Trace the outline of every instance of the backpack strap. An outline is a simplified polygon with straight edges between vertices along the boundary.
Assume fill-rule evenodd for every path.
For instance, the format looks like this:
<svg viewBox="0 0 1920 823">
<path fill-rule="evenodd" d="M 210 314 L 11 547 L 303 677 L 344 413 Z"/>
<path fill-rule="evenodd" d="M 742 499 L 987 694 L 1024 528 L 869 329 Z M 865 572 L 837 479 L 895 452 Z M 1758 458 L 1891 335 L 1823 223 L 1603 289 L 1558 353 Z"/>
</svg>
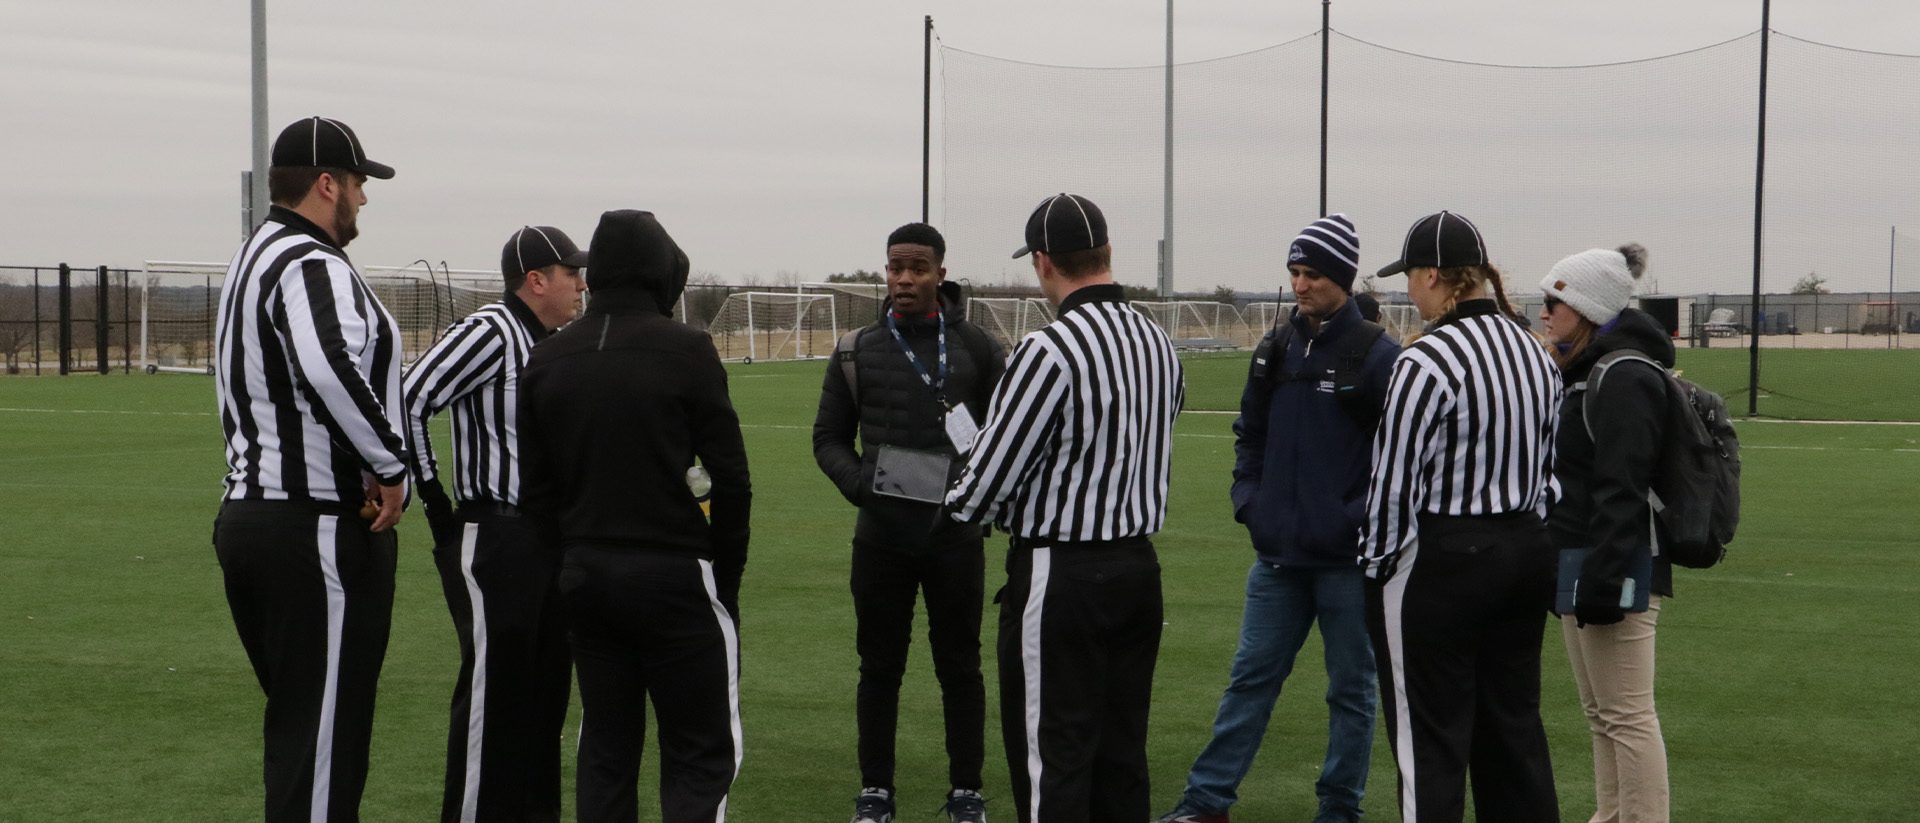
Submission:
<svg viewBox="0 0 1920 823">
<path fill-rule="evenodd" d="M 859 403 L 857 359 L 857 338 L 864 329 L 854 329 L 843 334 L 835 344 L 833 355 L 841 370 L 844 381 L 855 403 Z"/>
<path fill-rule="evenodd" d="M 1644 363 L 1656 369 L 1664 378 L 1669 374 L 1666 367 L 1639 351 L 1631 349 L 1621 349 L 1602 355 L 1592 368 L 1586 380 L 1576 382 L 1572 387 L 1573 391 L 1583 393 L 1582 400 L 1583 424 L 1591 441 L 1593 439 L 1592 418 L 1592 404 L 1607 370 L 1614 364 L 1625 361 L 1636 361 Z"/>
</svg>

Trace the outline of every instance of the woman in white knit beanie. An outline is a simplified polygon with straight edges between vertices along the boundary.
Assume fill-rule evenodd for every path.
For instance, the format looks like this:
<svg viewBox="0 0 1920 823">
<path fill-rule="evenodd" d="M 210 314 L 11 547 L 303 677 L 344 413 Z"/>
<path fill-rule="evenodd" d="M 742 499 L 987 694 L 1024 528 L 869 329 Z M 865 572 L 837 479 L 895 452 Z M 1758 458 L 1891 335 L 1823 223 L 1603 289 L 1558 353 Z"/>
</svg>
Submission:
<svg viewBox="0 0 1920 823">
<path fill-rule="evenodd" d="M 1642 246 L 1628 245 L 1613 249 L 1593 249 L 1561 259 L 1540 282 L 1546 303 L 1540 318 L 1567 385 L 1556 445 L 1555 470 L 1563 495 L 1548 519 L 1549 537 L 1565 563 L 1580 563 L 1572 611 L 1561 616 L 1563 637 L 1592 739 L 1596 806 L 1592 823 L 1633 823 L 1669 820 L 1669 793 L 1664 742 L 1654 704 L 1654 638 L 1656 621 L 1664 599 L 1672 594 L 1671 565 L 1662 557 L 1647 494 L 1665 428 L 1666 375 L 1641 360 L 1613 360 L 1596 386 L 1593 366 L 1607 353 L 1630 349 L 1669 369 L 1675 364 L 1671 335 L 1648 314 L 1628 307 L 1647 256 Z M 1644 610 L 1631 610 L 1637 599 L 1628 584 L 1646 593 Z"/>
</svg>

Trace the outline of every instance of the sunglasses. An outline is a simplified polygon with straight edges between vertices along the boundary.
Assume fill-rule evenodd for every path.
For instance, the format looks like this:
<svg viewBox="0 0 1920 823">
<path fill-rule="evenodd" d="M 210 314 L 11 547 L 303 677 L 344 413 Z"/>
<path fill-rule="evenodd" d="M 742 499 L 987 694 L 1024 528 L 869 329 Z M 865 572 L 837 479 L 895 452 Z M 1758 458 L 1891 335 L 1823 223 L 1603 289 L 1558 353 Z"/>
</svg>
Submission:
<svg viewBox="0 0 1920 823">
<path fill-rule="evenodd" d="M 1545 296 L 1543 299 L 1544 310 L 1550 312 L 1564 304 L 1564 301 L 1554 296 Z"/>
</svg>

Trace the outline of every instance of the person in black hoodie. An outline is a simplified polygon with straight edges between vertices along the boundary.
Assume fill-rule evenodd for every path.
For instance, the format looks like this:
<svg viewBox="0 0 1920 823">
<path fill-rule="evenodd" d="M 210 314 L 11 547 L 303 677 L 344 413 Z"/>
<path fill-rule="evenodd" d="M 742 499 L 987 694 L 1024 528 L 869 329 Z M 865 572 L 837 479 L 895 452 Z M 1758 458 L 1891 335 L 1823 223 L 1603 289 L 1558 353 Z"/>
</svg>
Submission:
<svg viewBox="0 0 1920 823">
<path fill-rule="evenodd" d="M 1616 250 L 1594 249 L 1562 259 L 1541 281 L 1546 303 L 1540 316 L 1569 388 L 1562 406 L 1554 469 L 1564 492 L 1547 521 L 1553 547 L 1587 549 L 1575 597 L 1575 613 L 1562 616 L 1562 634 L 1592 737 L 1597 821 L 1667 821 L 1669 791 L 1663 738 L 1654 705 L 1655 626 L 1664 598 L 1672 596 L 1672 566 L 1659 552 L 1659 528 L 1647 498 L 1665 427 L 1667 379 L 1642 360 L 1622 360 L 1608 366 L 1597 388 L 1590 382 L 1596 361 L 1609 353 L 1630 349 L 1670 369 L 1676 360 L 1670 336 L 1650 315 L 1627 306 L 1647 258 L 1643 247 L 1628 244 Z M 1636 555 L 1652 555 L 1649 607 L 1643 612 L 1627 613 L 1621 606 L 1622 589 Z"/>
<path fill-rule="evenodd" d="M 814 428 L 814 452 L 820 468 L 859 513 L 852 544 L 851 586 L 857 625 L 856 646 L 861 660 L 856 705 L 862 790 L 856 798 L 854 823 L 888 823 L 895 809 L 894 759 L 899 691 L 906 664 L 917 595 L 924 590 L 930 644 L 943 702 L 950 785 L 946 810 L 955 823 L 982 823 L 985 698 L 979 647 L 984 579 L 983 528 L 942 516 L 940 501 L 969 443 L 956 442 L 946 429 L 949 415 L 965 415 L 968 429 L 983 419 L 990 394 L 1004 370 L 1005 353 L 989 334 L 961 318 L 958 286 L 945 280 L 944 239 L 933 226 L 912 222 L 893 231 L 887 241 L 887 301 L 880 321 L 848 333 L 838 344 L 826 372 Z M 901 449 L 927 456 L 932 467 L 945 466 L 921 499 L 875 490 L 875 476 Z"/>
<path fill-rule="evenodd" d="M 645 699 L 651 699 L 660 728 L 662 820 L 669 822 L 725 820 L 729 789 L 740 764 L 738 594 L 747 554 L 751 492 L 743 440 L 720 360 L 708 336 L 670 318 L 688 276 L 689 260 L 650 212 L 621 210 L 604 213 L 590 243 L 588 267 L 590 302 L 583 317 L 536 346 L 521 376 L 519 420 L 523 452 L 523 507 L 551 551 L 565 551 L 558 586 L 567 610 L 583 711 L 576 794 L 580 822 L 636 820 L 638 771 L 645 729 Z M 697 459 L 711 481 L 711 517 L 705 516 L 688 481 Z"/>
</svg>

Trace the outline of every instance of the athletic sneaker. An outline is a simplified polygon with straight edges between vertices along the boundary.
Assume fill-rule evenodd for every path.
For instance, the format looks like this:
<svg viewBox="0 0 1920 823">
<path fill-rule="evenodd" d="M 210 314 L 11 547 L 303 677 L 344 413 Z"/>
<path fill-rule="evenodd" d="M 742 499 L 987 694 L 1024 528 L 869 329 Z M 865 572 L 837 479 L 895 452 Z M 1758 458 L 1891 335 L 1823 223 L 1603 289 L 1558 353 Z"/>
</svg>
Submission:
<svg viewBox="0 0 1920 823">
<path fill-rule="evenodd" d="M 1182 805 L 1156 819 L 1153 823 L 1230 823 L 1227 813 L 1211 814 L 1194 811 Z"/>
<path fill-rule="evenodd" d="M 892 791 L 882 788 L 868 787 L 862 789 L 855 801 L 855 812 L 850 823 L 893 823 L 895 812 Z"/>
<path fill-rule="evenodd" d="M 953 789 L 941 810 L 946 813 L 951 823 L 986 823 L 985 800 L 978 791 L 966 789 Z"/>
</svg>

